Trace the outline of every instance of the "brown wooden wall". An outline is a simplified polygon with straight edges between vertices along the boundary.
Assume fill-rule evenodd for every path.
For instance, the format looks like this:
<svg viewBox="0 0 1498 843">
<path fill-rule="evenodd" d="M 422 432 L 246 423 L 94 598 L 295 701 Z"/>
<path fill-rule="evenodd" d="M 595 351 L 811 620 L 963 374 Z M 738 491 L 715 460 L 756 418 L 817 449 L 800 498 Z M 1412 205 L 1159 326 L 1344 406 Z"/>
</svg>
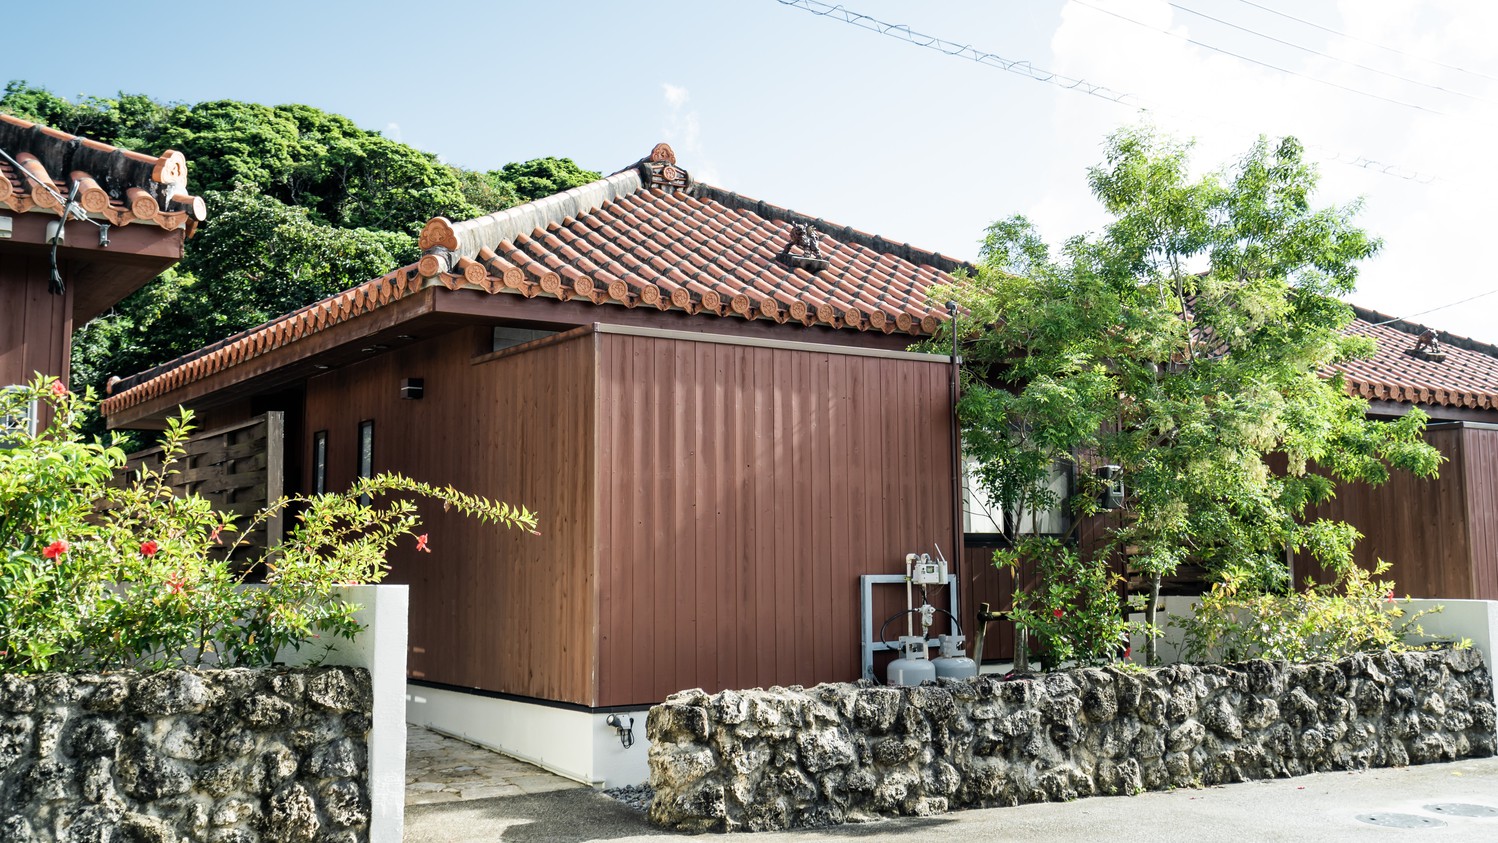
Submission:
<svg viewBox="0 0 1498 843">
<path fill-rule="evenodd" d="M 1360 484 L 1339 485 L 1336 498 L 1312 511 L 1314 516 L 1347 521 L 1365 535 L 1355 551 L 1355 563 L 1370 570 L 1379 558 L 1391 564 L 1387 577 L 1393 579 L 1397 593 L 1414 597 L 1460 599 L 1480 596 L 1474 578 L 1473 534 L 1468 516 L 1480 515 L 1468 493 L 1473 467 L 1481 468 L 1465 451 L 1475 441 L 1471 434 L 1487 432 L 1451 427 L 1428 430 L 1426 439 L 1446 456 L 1437 479 L 1425 479 L 1397 470 L 1386 484 L 1375 488 Z M 1295 560 L 1297 583 L 1310 576 L 1325 580 L 1314 561 L 1302 555 Z M 1492 499 L 1495 469 L 1488 468 L 1487 496 Z M 1492 514 L 1487 515 L 1487 529 L 1492 531 Z"/>
<path fill-rule="evenodd" d="M 868 573 L 903 573 L 905 552 L 929 551 L 934 541 L 952 554 L 952 486 L 947 369 L 941 363 L 600 333 L 599 461 L 599 705 L 653 703 L 682 688 L 726 689 L 856 679 L 859 672 L 858 575 Z M 886 586 L 881 594 L 877 620 L 904 603 L 904 590 Z"/>
<path fill-rule="evenodd" d="M 1498 601 L 1498 429 L 1467 426 L 1462 431 L 1469 541 L 1472 555 L 1473 585 L 1472 598 Z"/>
<path fill-rule="evenodd" d="M 993 560 L 996 548 L 995 544 L 970 542 L 965 545 L 963 555 L 964 581 L 971 595 L 973 606 L 989 603 L 991 611 L 998 612 L 1012 609 L 1014 575 L 1011 570 L 995 567 Z M 1013 622 L 1006 620 L 994 620 L 987 625 L 982 656 L 969 651 L 974 659 L 1005 660 L 1013 658 L 1015 633 Z M 969 635 L 969 646 L 975 646 L 975 628 Z"/>
<path fill-rule="evenodd" d="M 344 488 L 355 477 L 359 421 L 374 419 L 374 471 L 390 471 L 527 506 L 540 514 L 540 537 L 478 523 L 432 506 L 421 508 L 433 553 L 419 554 L 404 546 L 395 554 L 392 581 L 411 584 L 410 676 L 465 687 L 587 705 L 594 705 L 595 621 L 593 460 L 594 396 L 593 344 L 590 335 L 475 365 L 471 362 L 488 335 L 461 329 L 311 379 L 306 390 L 303 485 L 310 489 L 310 448 L 314 432 L 328 430 L 328 489 Z M 397 394 L 402 378 L 424 377 L 425 397 L 403 401 Z"/>
<path fill-rule="evenodd" d="M 48 292 L 50 269 L 47 256 L 5 252 L 0 254 L 0 385 L 29 383 L 37 372 L 67 381 L 70 362 L 70 341 L 72 324 L 73 287 L 67 286 L 63 295 L 53 295 Z"/>
</svg>

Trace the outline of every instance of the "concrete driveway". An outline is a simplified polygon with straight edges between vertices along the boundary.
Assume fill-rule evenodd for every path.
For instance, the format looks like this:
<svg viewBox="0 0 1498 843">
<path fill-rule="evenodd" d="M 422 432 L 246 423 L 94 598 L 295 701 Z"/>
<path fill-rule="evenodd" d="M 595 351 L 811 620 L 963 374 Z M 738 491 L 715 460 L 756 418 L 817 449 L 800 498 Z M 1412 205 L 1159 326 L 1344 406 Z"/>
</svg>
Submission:
<svg viewBox="0 0 1498 843">
<path fill-rule="evenodd" d="M 1041 841 L 1059 843 L 1105 840 L 1114 843 L 1178 841 L 1329 842 L 1397 840 L 1485 843 L 1498 842 L 1498 757 L 1443 764 L 1355 773 L 1326 773 L 1297 778 L 1126 797 L 1085 799 L 1072 802 L 956 812 L 930 819 L 904 819 L 818 830 L 744 835 L 746 843 L 795 841 L 960 839 L 966 841 Z M 674 835 L 649 826 L 640 813 L 595 791 L 577 790 L 407 807 L 406 841 L 413 843 L 462 843 L 466 841 L 555 841 L 561 843 L 592 841 L 630 841 Z M 1431 806 L 1485 806 L 1496 815 L 1466 818 Z M 1389 827 L 1360 822 L 1358 816 L 1369 816 L 1414 827 Z"/>
</svg>

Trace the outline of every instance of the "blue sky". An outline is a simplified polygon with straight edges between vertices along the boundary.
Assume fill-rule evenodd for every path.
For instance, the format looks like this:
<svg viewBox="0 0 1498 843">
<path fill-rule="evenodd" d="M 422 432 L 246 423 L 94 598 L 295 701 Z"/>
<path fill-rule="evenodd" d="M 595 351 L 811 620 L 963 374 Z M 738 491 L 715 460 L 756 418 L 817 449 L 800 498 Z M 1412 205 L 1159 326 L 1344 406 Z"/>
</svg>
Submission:
<svg viewBox="0 0 1498 843">
<path fill-rule="evenodd" d="M 1197 140 L 1204 170 L 1241 153 L 1257 133 L 1300 135 L 1324 161 L 1321 203 L 1364 201 L 1363 223 L 1386 240 L 1385 251 L 1365 267 L 1356 302 L 1404 316 L 1498 289 L 1487 253 L 1498 174 L 1490 153 L 1498 112 L 1498 59 L 1488 46 L 1498 37 L 1498 5 L 1382 0 L 1012 0 L 1005 2 L 850 0 L 847 9 L 1132 95 L 1122 105 L 909 44 L 769 0 L 674 2 L 195 3 L 155 8 L 90 1 L 59 8 L 25 3 L 7 15 L 13 33 L 66 33 L 65 38 L 11 37 L 3 77 L 28 80 L 66 96 L 138 92 L 182 103 L 225 98 L 272 103 L 299 102 L 334 111 L 466 167 L 488 168 L 543 155 L 564 155 L 605 173 L 625 166 L 665 139 L 694 176 L 739 192 L 947 254 L 970 259 L 987 223 L 1019 212 L 1032 217 L 1052 241 L 1102 224 L 1104 218 L 1085 188 L 1085 167 L 1097 162 L 1107 132 L 1139 118 L 1141 104 L 1159 126 Z M 1498 342 L 1497 293 L 1416 318 L 1452 332 Z M 1361 156 L 1420 174 L 1408 180 L 1333 160 Z"/>
</svg>

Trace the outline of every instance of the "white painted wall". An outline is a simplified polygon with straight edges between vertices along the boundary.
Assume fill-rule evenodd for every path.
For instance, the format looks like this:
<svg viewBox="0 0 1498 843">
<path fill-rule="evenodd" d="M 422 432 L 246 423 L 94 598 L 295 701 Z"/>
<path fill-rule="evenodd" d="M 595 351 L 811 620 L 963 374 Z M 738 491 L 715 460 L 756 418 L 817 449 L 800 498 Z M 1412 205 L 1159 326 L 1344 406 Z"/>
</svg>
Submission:
<svg viewBox="0 0 1498 843">
<path fill-rule="evenodd" d="M 608 715 L 409 684 L 406 691 L 406 716 L 409 722 L 521 759 L 568 778 L 596 787 L 613 787 L 644 783 L 648 778 L 648 743 L 644 737 L 646 710 L 619 713 L 620 718 L 634 718 L 634 744 L 624 749 L 614 729 L 606 724 Z"/>
<path fill-rule="evenodd" d="M 1495 649 L 1498 645 L 1498 601 L 1466 600 L 1411 599 L 1408 603 L 1400 601 L 1399 605 L 1411 613 L 1438 606 L 1444 607 L 1440 613 L 1429 614 L 1419 619 L 1418 623 L 1428 637 L 1458 640 L 1470 639 L 1474 648 L 1481 652 L 1494 682 L 1494 699 L 1498 702 L 1498 666 L 1494 663 Z M 1424 643 L 1413 639 L 1410 643 Z"/>
<path fill-rule="evenodd" d="M 1160 599 L 1156 622 L 1164 634 L 1156 642 L 1159 664 L 1163 666 L 1175 664 L 1184 660 L 1182 647 L 1184 638 L 1184 630 L 1169 623 L 1171 617 L 1191 615 L 1201 598 L 1193 596 L 1165 596 Z M 1145 636 L 1133 633 L 1130 639 L 1130 661 L 1143 666 L 1146 662 L 1146 651 Z M 1142 623 L 1145 619 L 1144 613 L 1129 614 L 1128 620 Z"/>
<path fill-rule="evenodd" d="M 1498 601 L 1427 599 L 1399 600 L 1396 605 L 1406 612 L 1406 617 L 1420 611 L 1443 607 L 1441 612 L 1424 615 L 1418 623 L 1426 634 L 1424 638 L 1412 638 L 1406 643 L 1421 644 L 1436 640 L 1471 640 L 1473 647 L 1481 652 L 1494 678 L 1494 696 L 1498 701 L 1498 665 L 1493 661 L 1498 647 Z M 1168 665 L 1180 662 L 1183 634 L 1179 628 L 1166 626 L 1168 617 L 1190 613 L 1201 598 L 1195 597 L 1164 597 L 1162 601 L 1160 622 L 1166 633 L 1158 642 L 1161 665 Z M 1131 661 L 1143 664 L 1144 647 L 1140 636 L 1133 636 Z M 1143 614 L 1133 614 L 1129 620 L 1143 620 Z"/>
<path fill-rule="evenodd" d="M 363 607 L 354 616 L 366 629 L 354 641 L 336 640 L 321 663 L 365 668 L 370 672 L 373 689 L 372 726 L 368 742 L 369 774 L 368 790 L 371 810 L 370 843 L 401 843 L 403 836 L 406 742 L 405 699 L 409 590 L 406 585 L 363 585 L 338 588 L 343 599 Z M 284 660 L 292 666 L 325 656 L 322 649 L 286 655 Z"/>
</svg>

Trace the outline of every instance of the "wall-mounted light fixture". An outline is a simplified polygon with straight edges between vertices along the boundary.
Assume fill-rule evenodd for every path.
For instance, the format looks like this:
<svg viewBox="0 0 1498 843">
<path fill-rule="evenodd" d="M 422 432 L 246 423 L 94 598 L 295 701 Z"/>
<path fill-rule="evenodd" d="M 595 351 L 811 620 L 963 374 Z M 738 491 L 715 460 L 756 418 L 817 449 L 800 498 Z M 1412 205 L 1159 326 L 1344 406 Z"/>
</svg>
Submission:
<svg viewBox="0 0 1498 843">
<path fill-rule="evenodd" d="M 1124 504 L 1125 492 L 1122 468 L 1117 465 L 1103 465 L 1096 468 L 1096 477 L 1104 484 L 1099 502 L 1100 507 L 1104 510 L 1116 510 L 1122 508 Z"/>
<path fill-rule="evenodd" d="M 424 378 L 407 378 L 402 380 L 400 388 L 400 395 L 401 399 L 415 400 L 423 398 L 424 392 Z"/>
<path fill-rule="evenodd" d="M 634 721 L 633 717 L 623 718 L 616 714 L 609 714 L 605 721 L 607 725 L 615 729 L 617 735 L 620 739 L 623 747 L 627 749 L 633 745 L 634 741 L 632 730 Z"/>
</svg>

